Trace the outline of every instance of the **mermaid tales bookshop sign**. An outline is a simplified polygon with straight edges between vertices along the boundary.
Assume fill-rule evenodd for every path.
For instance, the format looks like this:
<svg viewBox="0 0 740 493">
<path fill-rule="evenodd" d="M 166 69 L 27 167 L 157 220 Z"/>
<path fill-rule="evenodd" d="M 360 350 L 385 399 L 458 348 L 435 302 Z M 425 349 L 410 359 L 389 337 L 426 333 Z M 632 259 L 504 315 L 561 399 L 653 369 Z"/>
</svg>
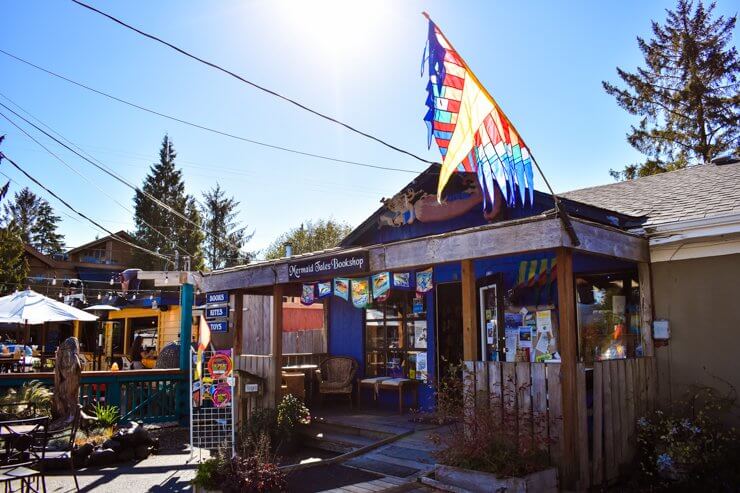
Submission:
<svg viewBox="0 0 740 493">
<path fill-rule="evenodd" d="M 350 253 L 343 253 L 335 255 L 318 258 L 313 258 L 300 261 L 292 262 L 288 264 L 288 278 L 291 280 L 327 279 L 337 276 L 344 276 L 362 274 L 367 273 L 369 269 L 369 256 L 368 251 L 364 250 Z"/>
</svg>

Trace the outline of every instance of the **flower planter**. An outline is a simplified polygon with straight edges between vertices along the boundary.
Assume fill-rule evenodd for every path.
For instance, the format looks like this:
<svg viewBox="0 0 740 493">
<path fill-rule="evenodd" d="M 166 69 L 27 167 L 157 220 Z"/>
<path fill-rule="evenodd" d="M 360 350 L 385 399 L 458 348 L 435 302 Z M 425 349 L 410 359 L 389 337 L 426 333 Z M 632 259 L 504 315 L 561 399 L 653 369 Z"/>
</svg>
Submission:
<svg viewBox="0 0 740 493">
<path fill-rule="evenodd" d="M 492 493 L 503 491 L 515 493 L 532 492 L 558 492 L 557 468 L 550 468 L 521 477 L 506 478 L 502 479 L 491 473 L 476 471 L 438 464 L 435 468 L 435 479 L 442 483 L 478 493 Z"/>
</svg>

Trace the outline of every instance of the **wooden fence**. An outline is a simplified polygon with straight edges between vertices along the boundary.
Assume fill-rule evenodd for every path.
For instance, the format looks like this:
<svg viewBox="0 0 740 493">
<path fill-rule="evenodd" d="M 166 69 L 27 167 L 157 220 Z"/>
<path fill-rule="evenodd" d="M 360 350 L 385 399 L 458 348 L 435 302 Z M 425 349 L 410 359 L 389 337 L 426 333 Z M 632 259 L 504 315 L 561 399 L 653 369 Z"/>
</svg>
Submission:
<svg viewBox="0 0 740 493">
<path fill-rule="evenodd" d="M 327 348 L 325 330 L 323 329 L 313 329 L 311 330 L 301 330 L 289 332 L 283 332 L 282 337 L 282 346 L 283 354 L 310 353 L 317 354 L 326 353 Z"/>
<path fill-rule="evenodd" d="M 562 466 L 562 399 L 576 398 L 577 412 L 575 427 L 577 458 L 579 475 L 578 488 L 582 490 L 614 481 L 625 468 L 632 465 L 636 449 L 637 419 L 655 410 L 657 391 L 656 359 L 648 357 L 595 362 L 592 369 L 586 369 L 582 363 L 577 365 L 576 396 L 563 396 L 560 378 L 560 363 L 518 363 L 467 361 L 464 379 L 466 413 L 470 414 L 473 407 L 486 409 L 508 439 L 515 440 L 521 450 L 529 450 L 533 447 L 546 450 L 553 465 Z"/>
<path fill-rule="evenodd" d="M 637 420 L 655 409 L 657 394 L 657 376 L 656 361 L 653 356 L 643 358 L 614 360 L 595 363 L 593 369 L 593 397 L 592 414 L 593 424 L 590 478 L 588 478 L 589 469 L 581 472 L 582 481 L 589 480 L 589 484 L 596 485 L 613 481 L 619 476 L 620 470 L 631 465 L 636 451 L 636 442 Z M 579 405 L 585 408 L 586 402 L 579 398 Z M 588 442 L 584 447 L 588 451 Z"/>
<path fill-rule="evenodd" d="M 536 363 L 520 362 L 520 363 L 468 361 L 464 377 L 466 414 L 472 413 L 471 406 L 489 413 L 497 429 L 516 442 L 521 450 L 530 450 L 536 448 L 547 452 L 552 463 L 557 464 L 562 454 L 560 438 L 563 430 L 560 370 L 560 364 Z"/>
</svg>

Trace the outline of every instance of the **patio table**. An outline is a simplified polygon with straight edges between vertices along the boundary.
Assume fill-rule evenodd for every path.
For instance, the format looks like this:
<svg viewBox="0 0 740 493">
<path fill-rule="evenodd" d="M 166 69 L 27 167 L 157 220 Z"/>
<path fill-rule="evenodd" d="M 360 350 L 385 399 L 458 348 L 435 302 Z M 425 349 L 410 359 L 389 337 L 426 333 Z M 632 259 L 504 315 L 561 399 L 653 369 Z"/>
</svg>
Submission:
<svg viewBox="0 0 740 493">
<path fill-rule="evenodd" d="M 312 364 L 302 364 L 298 365 L 291 365 L 283 366 L 282 369 L 283 372 L 303 372 L 307 381 L 306 385 L 307 397 L 307 401 L 313 399 L 314 391 L 314 377 L 318 369 L 318 365 Z"/>
</svg>

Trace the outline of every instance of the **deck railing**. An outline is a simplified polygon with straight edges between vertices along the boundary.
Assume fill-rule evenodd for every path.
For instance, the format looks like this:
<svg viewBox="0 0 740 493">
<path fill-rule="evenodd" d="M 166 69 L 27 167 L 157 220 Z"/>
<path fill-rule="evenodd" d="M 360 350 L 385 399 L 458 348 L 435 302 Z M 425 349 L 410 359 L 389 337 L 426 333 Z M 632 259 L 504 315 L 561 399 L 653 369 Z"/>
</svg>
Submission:
<svg viewBox="0 0 740 493">
<path fill-rule="evenodd" d="M 141 421 L 149 423 L 177 421 L 181 416 L 177 406 L 177 384 L 186 380 L 186 373 L 176 369 L 159 370 L 97 371 L 82 372 L 80 396 L 80 403 L 84 406 L 96 403 L 114 405 L 119 408 L 121 419 Z M 0 374 L 0 393 L 4 393 L 10 388 L 18 388 L 28 381 L 37 380 L 53 388 L 53 372 L 40 372 L 38 373 L 14 373 Z"/>
</svg>

